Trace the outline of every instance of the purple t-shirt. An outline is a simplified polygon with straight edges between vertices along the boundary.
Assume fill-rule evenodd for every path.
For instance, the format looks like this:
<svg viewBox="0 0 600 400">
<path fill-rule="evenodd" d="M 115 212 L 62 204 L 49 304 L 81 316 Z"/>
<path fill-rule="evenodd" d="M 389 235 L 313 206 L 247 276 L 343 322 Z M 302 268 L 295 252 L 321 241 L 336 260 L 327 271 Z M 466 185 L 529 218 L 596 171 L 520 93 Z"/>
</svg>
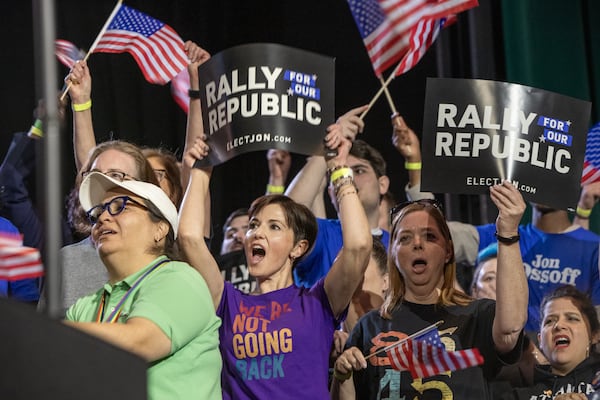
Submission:
<svg viewBox="0 0 600 400">
<path fill-rule="evenodd" d="M 220 348 L 223 359 L 222 382 L 223 399 L 329 399 L 328 384 L 328 365 L 334 330 L 340 321 L 334 317 L 324 289 L 324 280 L 320 279 L 312 288 L 300 288 L 295 285 L 262 295 L 247 295 L 234 288 L 231 283 L 226 282 L 217 315 L 223 319 L 220 331 Z"/>
</svg>

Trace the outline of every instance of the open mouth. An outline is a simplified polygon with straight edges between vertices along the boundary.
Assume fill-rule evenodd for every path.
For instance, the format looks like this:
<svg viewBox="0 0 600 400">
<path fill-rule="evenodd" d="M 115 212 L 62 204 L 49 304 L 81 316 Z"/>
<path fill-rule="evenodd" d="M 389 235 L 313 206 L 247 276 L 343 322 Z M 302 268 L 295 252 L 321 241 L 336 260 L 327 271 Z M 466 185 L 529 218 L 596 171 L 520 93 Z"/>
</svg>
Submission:
<svg viewBox="0 0 600 400">
<path fill-rule="evenodd" d="M 262 260 L 265 256 L 266 255 L 266 251 L 261 246 L 255 245 L 254 245 L 251 250 L 251 261 L 250 259 L 251 264 L 256 264 Z"/>
<path fill-rule="evenodd" d="M 555 337 L 554 342 L 555 347 L 557 348 L 561 348 L 568 347 L 570 343 L 570 339 L 568 337 L 564 336 L 558 336 L 560 337 Z"/>
<path fill-rule="evenodd" d="M 418 271 L 416 272 L 421 272 L 426 268 L 427 264 L 427 262 L 423 259 L 415 259 L 412 264 L 413 270 Z"/>
</svg>

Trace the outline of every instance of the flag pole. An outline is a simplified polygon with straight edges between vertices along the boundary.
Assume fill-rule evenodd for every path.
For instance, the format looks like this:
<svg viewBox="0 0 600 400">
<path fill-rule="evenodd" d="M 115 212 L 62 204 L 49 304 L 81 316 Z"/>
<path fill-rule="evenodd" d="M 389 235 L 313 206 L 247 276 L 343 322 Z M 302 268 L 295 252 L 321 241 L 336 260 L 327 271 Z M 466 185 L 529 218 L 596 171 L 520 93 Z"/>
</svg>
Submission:
<svg viewBox="0 0 600 400">
<path fill-rule="evenodd" d="M 389 105 L 392 112 L 392 115 L 398 115 L 398 113 L 390 93 L 387 86 L 384 86 L 384 82 L 382 77 L 378 77 L 381 83 L 384 88 L 384 92 Z"/>
<path fill-rule="evenodd" d="M 376 101 L 384 91 L 387 91 L 387 87 L 391 81 L 395 76 L 401 64 L 401 62 L 399 62 L 395 69 L 393 71 L 385 82 L 382 82 L 382 86 L 375 95 L 372 99 L 368 105 L 367 109 L 361 114 L 359 118 L 360 118 L 362 121 L 368 112 L 372 107 Z M 380 78 L 380 82 L 382 80 L 381 76 Z"/>
<path fill-rule="evenodd" d="M 94 50 L 103 35 L 107 29 L 108 25 L 111 23 L 122 4 L 122 0 L 118 0 L 116 5 L 109 16 L 102 28 L 95 39 L 93 43 L 86 54 L 83 61 L 87 61 L 87 60 Z M 61 95 L 60 100 L 63 101 L 71 86 L 71 82 L 69 82 Z"/>
<path fill-rule="evenodd" d="M 383 352 L 388 350 L 405 342 L 410 339 L 417 337 L 426 333 L 436 328 L 445 321 L 441 320 L 433 324 L 414 333 L 409 336 L 391 344 L 365 357 L 365 361 L 372 357 Z"/>
</svg>

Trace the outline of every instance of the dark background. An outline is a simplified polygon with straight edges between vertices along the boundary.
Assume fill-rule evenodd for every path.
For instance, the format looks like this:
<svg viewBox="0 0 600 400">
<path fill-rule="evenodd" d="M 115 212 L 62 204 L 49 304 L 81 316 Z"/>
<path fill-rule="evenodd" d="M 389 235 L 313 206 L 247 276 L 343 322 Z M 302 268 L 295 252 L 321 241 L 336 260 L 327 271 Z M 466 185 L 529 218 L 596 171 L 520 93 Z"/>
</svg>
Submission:
<svg viewBox="0 0 600 400">
<path fill-rule="evenodd" d="M 234 45 L 256 42 L 271 42 L 296 47 L 334 57 L 336 61 L 336 115 L 369 102 L 379 87 L 365 49 L 346 2 L 342 0 L 319 1 L 315 0 L 291 1 L 262 0 L 244 1 L 127 0 L 126 4 L 142 11 L 172 26 L 184 40 L 193 40 L 213 54 Z M 426 78 L 430 76 L 504 80 L 533 85 L 590 100 L 592 93 L 574 93 L 555 87 L 554 83 L 569 76 L 552 76 L 546 84 L 536 81 L 535 69 L 529 65 L 527 71 L 533 78 L 514 73 L 507 78 L 507 65 L 512 68 L 505 49 L 512 51 L 512 45 L 531 37 L 524 28 L 551 32 L 559 29 L 546 19 L 528 21 L 527 17 L 538 18 L 541 10 L 549 10 L 559 18 L 563 18 L 562 2 L 584 20 L 577 29 L 589 29 L 587 22 L 595 19 L 589 15 L 593 1 L 531 0 L 522 5 L 522 0 L 481 0 L 478 8 L 459 15 L 457 23 L 445 29 L 436 43 L 414 69 L 392 81 L 390 88 L 397 109 L 420 136 Z M 88 61 L 93 77 L 93 117 L 98 142 L 111 138 L 128 140 L 141 145 L 166 147 L 180 156 L 184 141 L 186 115 L 171 98 L 169 86 L 147 84 L 130 54 L 92 54 Z M 27 130 L 32 123 L 32 111 L 41 92 L 34 72 L 42 67 L 36 61 L 33 38 L 34 27 L 31 2 L 19 1 L 0 4 L 0 32 L 3 42 L 1 97 L 0 156 L 4 156 L 13 132 Z M 212 184 L 214 231 L 218 241 L 222 222 L 230 211 L 247 204 L 264 192 L 268 174 L 265 152 L 257 152 L 240 156 L 214 169 Z M 100 0 L 90 1 L 56 0 L 57 38 L 68 40 L 83 48 L 89 47 L 115 5 L 114 1 Z M 402 160 L 391 143 L 390 110 L 383 95 L 365 118 L 366 128 L 362 138 L 381 151 L 387 161 L 392 191 L 400 202 L 404 199 L 404 186 L 407 179 Z M 450 216 L 474 223 L 491 222 L 494 212 L 486 211 L 487 203 L 476 196 L 446 196 Z M 75 177 L 69 117 L 62 136 L 63 150 L 63 192 L 67 192 Z M 510 43 L 506 42 L 507 10 L 525 20 L 520 26 L 515 25 L 520 20 L 511 14 L 509 22 L 517 21 L 511 29 Z M 305 161 L 303 156 L 295 155 L 288 182 Z M 534 56 L 546 71 L 558 57 Z M 60 64 L 56 79 L 57 91 L 68 71 Z M 572 65 L 579 62 L 561 54 L 561 60 Z M 512 65 L 522 65 L 521 60 L 513 58 Z M 585 64 L 584 69 L 594 69 L 593 65 Z M 37 196 L 37 203 L 43 202 L 43 196 Z M 592 40 L 588 30 L 586 40 Z"/>
</svg>

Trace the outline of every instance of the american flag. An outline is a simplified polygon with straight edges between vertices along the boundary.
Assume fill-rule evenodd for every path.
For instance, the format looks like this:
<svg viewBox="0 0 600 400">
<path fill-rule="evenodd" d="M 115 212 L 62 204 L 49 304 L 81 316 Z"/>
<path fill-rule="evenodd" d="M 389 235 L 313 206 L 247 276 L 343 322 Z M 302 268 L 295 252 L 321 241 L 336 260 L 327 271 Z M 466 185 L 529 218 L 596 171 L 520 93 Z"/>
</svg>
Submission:
<svg viewBox="0 0 600 400">
<path fill-rule="evenodd" d="M 475 366 L 483 363 L 483 358 L 477 348 L 454 351 L 446 351 L 444 346 L 440 339 L 437 329 L 433 329 L 419 336 L 407 339 L 390 348 L 386 351 L 392 367 L 397 370 L 410 372 L 413 379 L 422 378 L 441 374 L 445 372 L 457 370 Z"/>
<path fill-rule="evenodd" d="M 397 63 L 404 57 L 411 47 L 411 34 L 421 20 L 437 20 L 447 17 L 478 5 L 478 0 L 347 0 L 372 63 L 376 75 L 380 77 L 386 69 Z"/>
<path fill-rule="evenodd" d="M 396 69 L 395 75 L 400 75 L 412 69 L 420 60 L 425 54 L 427 50 L 436 39 L 444 25 L 447 19 L 443 18 L 441 19 L 426 19 L 420 20 L 418 24 L 412 29 L 410 36 L 411 40 L 410 41 L 409 49 Z"/>
<path fill-rule="evenodd" d="M 79 49 L 76 45 L 69 41 L 61 39 L 55 39 L 55 54 L 59 61 L 68 68 L 72 68 L 75 62 L 84 58 L 86 54 L 83 50 Z"/>
<path fill-rule="evenodd" d="M 172 96 L 177 104 L 184 110 L 186 114 L 189 112 L 189 98 L 188 91 L 190 88 L 190 83 L 189 72 L 186 68 L 173 78 L 171 82 L 171 92 Z"/>
<path fill-rule="evenodd" d="M 596 123 L 589 131 L 587 135 L 586 149 L 585 154 L 583 171 L 581 181 L 582 186 L 593 183 L 600 180 L 600 123 Z"/>
<path fill-rule="evenodd" d="M 23 246 L 21 235 L 3 232 L 0 235 L 0 279 L 12 281 L 17 280 L 40 277 L 44 275 L 44 269 L 41 260 L 40 254 L 38 250 L 34 248 Z"/>
<path fill-rule="evenodd" d="M 170 26 L 128 6 L 120 5 L 117 12 L 98 42 L 93 52 L 115 53 L 128 52 L 133 56 L 143 73 L 146 80 L 155 84 L 166 84 L 187 66 L 187 56 L 184 50 L 184 44 L 182 39 Z"/>
</svg>

